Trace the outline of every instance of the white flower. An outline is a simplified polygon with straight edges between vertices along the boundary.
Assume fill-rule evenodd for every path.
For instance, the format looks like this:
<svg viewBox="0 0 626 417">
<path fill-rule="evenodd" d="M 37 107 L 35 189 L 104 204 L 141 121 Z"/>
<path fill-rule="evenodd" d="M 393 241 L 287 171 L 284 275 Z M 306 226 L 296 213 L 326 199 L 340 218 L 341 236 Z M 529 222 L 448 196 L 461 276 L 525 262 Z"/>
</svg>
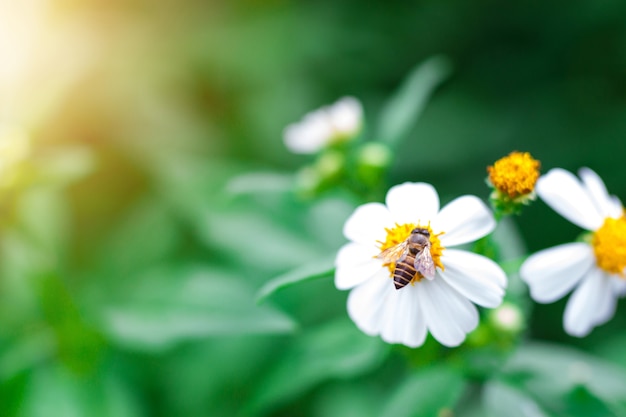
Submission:
<svg viewBox="0 0 626 417">
<path fill-rule="evenodd" d="M 478 312 L 473 303 L 487 307 L 496 307 L 501 303 L 506 283 L 506 276 L 502 269 L 490 259 L 467 251 L 449 248 L 473 241 L 490 233 L 496 227 L 493 215 L 482 201 L 473 196 L 461 196 L 440 209 L 438 193 L 429 183 L 405 183 L 392 187 L 387 193 L 386 204 L 370 203 L 358 207 L 344 225 L 344 235 L 351 241 L 341 248 L 336 259 L 335 286 L 340 289 L 352 289 L 348 299 L 348 313 L 357 326 L 368 335 L 380 335 L 386 342 L 418 347 L 424 343 L 428 331 L 441 343 L 450 347 L 459 345 L 478 324 Z M 393 264 L 386 265 L 377 256 L 386 248 L 404 241 L 417 225 L 430 230 L 431 253 L 437 267 L 435 278 L 427 279 L 416 276 L 410 284 L 396 291 L 392 278 Z"/>
<path fill-rule="evenodd" d="M 563 217 L 584 229 L 593 232 L 587 242 L 566 243 L 537 253 L 529 257 L 522 266 L 520 272 L 522 279 L 529 285 L 532 298 L 541 303 L 555 302 L 577 286 L 567 304 L 564 317 L 564 329 L 571 335 L 581 337 L 586 335 L 596 326 L 607 322 L 614 314 L 617 298 L 626 291 L 626 283 L 623 279 L 626 265 L 626 223 L 621 202 L 617 197 L 609 195 L 601 178 L 589 168 L 579 170 L 581 181 L 571 173 L 562 169 L 553 169 L 538 180 L 536 190 L 541 199 Z"/>
<path fill-rule="evenodd" d="M 332 143 L 350 139 L 358 133 L 361 127 L 363 110 L 360 102 L 352 97 L 345 97 L 330 106 L 323 107 L 306 115 L 300 122 L 289 125 L 285 128 L 283 136 L 286 147 L 292 152 L 300 154 L 312 154 Z"/>
</svg>

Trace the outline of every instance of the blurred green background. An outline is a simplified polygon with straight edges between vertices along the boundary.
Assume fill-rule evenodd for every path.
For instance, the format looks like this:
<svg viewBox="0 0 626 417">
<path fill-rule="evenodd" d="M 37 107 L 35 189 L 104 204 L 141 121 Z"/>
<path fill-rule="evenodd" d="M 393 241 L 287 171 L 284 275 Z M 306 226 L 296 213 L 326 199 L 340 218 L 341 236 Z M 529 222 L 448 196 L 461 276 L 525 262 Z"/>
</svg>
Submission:
<svg viewBox="0 0 626 417">
<path fill-rule="evenodd" d="M 0 11 L 0 121 L 30 138 L 28 155 L 2 168 L 12 180 L 0 189 L 0 416 L 19 416 L 399 416 L 573 416 L 618 415 L 626 409 L 624 306 L 619 307 L 614 319 L 582 340 L 565 335 L 561 323 L 565 302 L 533 307 L 519 353 L 498 372 L 489 352 L 441 348 L 431 341 L 416 351 L 389 345 L 360 333 L 344 312 L 347 293 L 337 291 L 325 269 L 342 243 L 342 224 L 360 200 L 353 194 L 332 191 L 307 200 L 289 191 L 293 173 L 312 158 L 290 154 L 282 143 L 282 129 L 308 112 L 347 94 L 360 98 L 365 110 L 365 135 L 376 141 L 374 125 L 384 105 L 415 67 L 436 55 L 449 58 L 453 71 L 438 87 L 396 153 L 385 186 L 405 181 L 427 181 L 439 190 L 443 203 L 468 192 L 487 200 L 486 166 L 513 150 L 528 151 L 542 162 L 542 169 L 590 167 L 600 174 L 611 192 L 626 199 L 626 3 L 617 0 L 528 2 L 429 0 L 416 2 L 330 1 L 58 0 L 3 1 Z M 530 252 L 575 239 L 581 231 L 537 201 L 511 227 Z M 321 277 L 276 291 L 258 303 L 255 295 L 269 280 L 303 266 Z M 259 172 L 273 173 L 266 189 L 232 192 L 233 177 Z"/>
</svg>

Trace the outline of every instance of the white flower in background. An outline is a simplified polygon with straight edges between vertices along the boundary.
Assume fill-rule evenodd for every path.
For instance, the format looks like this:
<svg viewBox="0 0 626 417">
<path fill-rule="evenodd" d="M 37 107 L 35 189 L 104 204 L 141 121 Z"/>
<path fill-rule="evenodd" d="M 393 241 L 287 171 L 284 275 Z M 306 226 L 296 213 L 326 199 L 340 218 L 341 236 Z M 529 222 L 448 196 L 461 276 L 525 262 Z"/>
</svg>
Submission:
<svg viewBox="0 0 626 417">
<path fill-rule="evenodd" d="M 586 335 L 596 326 L 607 322 L 614 314 L 617 298 L 626 291 L 625 271 L 626 265 L 626 221 L 622 204 L 617 197 L 609 195 L 601 178 L 589 168 L 579 170 L 580 180 L 571 173 L 562 169 L 552 169 L 538 180 L 536 190 L 541 199 L 558 213 L 574 224 L 591 232 L 589 241 L 568 243 L 541 251 L 529 257 L 522 266 L 520 273 L 523 280 L 529 285 L 532 298 L 541 303 L 555 302 L 577 286 L 567 303 L 564 318 L 564 329 L 571 335 L 581 337 Z"/>
<path fill-rule="evenodd" d="M 284 131 L 284 141 L 286 146 L 291 152 L 301 154 L 311 154 L 317 152 L 330 144 L 348 140 L 355 136 L 361 130 L 363 111 L 360 101 L 352 97 L 344 97 L 332 105 L 321 108 L 308 114 L 299 122 L 287 126 Z"/>
<path fill-rule="evenodd" d="M 473 303 L 487 307 L 497 307 L 502 301 L 507 280 L 504 271 L 494 262 L 486 257 L 452 247 L 474 241 L 490 233 L 496 224 L 492 214 L 483 202 L 474 196 L 463 196 L 454 200 L 440 210 L 438 193 L 429 183 L 405 183 L 392 187 L 387 193 L 386 204 L 370 203 L 358 207 L 344 225 L 344 235 L 351 241 L 341 248 L 336 259 L 335 285 L 340 289 L 352 289 L 348 299 L 348 313 L 357 326 L 368 335 L 379 335 L 387 342 L 417 347 L 423 344 L 428 331 L 442 344 L 450 347 L 459 345 L 478 324 L 478 312 Z M 430 252 L 436 268 L 434 275 L 427 278 L 416 272 L 410 284 L 396 290 L 392 277 L 396 264 L 384 262 L 379 256 L 384 251 L 405 241 L 416 227 L 427 229 L 430 234 Z"/>
</svg>

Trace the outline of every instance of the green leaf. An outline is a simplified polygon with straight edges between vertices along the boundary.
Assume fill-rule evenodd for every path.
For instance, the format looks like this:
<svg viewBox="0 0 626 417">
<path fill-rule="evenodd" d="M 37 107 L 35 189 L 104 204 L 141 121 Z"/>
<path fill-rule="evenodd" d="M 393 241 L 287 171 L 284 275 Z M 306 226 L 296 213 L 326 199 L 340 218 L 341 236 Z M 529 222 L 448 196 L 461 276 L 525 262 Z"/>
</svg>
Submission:
<svg viewBox="0 0 626 417">
<path fill-rule="evenodd" d="M 599 344 L 592 346 L 596 354 L 607 360 L 617 364 L 623 368 L 626 368 L 626 355 L 624 355 L 624 346 L 626 346 L 626 334 L 620 332 L 609 337 L 601 344 Z"/>
<path fill-rule="evenodd" d="M 108 239 L 103 251 L 107 255 L 101 259 L 106 270 L 111 272 L 114 276 L 124 276 L 129 273 L 140 270 L 157 262 L 165 257 L 175 249 L 179 239 L 179 233 L 174 217 L 163 203 L 150 197 L 141 200 L 130 209 L 128 213 Z"/>
<path fill-rule="evenodd" d="M 386 397 L 384 392 L 365 378 L 360 380 L 340 381 L 333 383 L 325 384 L 316 394 L 313 403 L 314 412 L 312 415 L 316 417 L 341 416 L 342 417 L 379 417 L 380 405 Z"/>
<path fill-rule="evenodd" d="M 141 415 L 136 400 L 132 395 L 133 391 L 117 377 L 112 375 L 106 370 L 98 374 L 98 379 L 88 375 L 73 374 L 68 369 L 56 364 L 35 369 L 26 384 L 23 401 L 17 416 L 24 417 L 46 417 L 50 416 L 77 417 L 91 416 L 96 417 L 136 417 Z"/>
<path fill-rule="evenodd" d="M 509 217 L 505 217 L 498 222 L 497 226 L 492 235 L 492 239 L 499 249 L 499 261 L 508 261 L 521 258 L 528 253 L 526 246 L 519 230 L 513 219 Z"/>
<path fill-rule="evenodd" d="M 548 344 L 535 343 L 522 346 L 511 359 L 503 369 L 503 377 L 511 385 L 528 394 L 547 410 L 559 410 L 565 408 L 572 399 L 572 393 L 582 387 L 617 415 L 626 415 L 626 370 L 595 357 L 568 347 Z M 590 400 L 587 395 L 586 402 Z"/>
<path fill-rule="evenodd" d="M 131 295 L 125 301 L 105 309 L 103 313 L 103 326 L 105 334 L 115 343 L 138 350 L 157 351 L 166 349 L 181 341 L 223 335 L 279 333 L 292 332 L 296 326 L 294 322 L 284 314 L 267 306 L 257 306 L 254 302 L 254 295 L 250 286 L 230 273 L 201 267 L 170 268 L 156 269 L 137 279 L 140 284 L 131 290 Z"/>
<path fill-rule="evenodd" d="M 37 364 L 53 356 L 57 349 L 56 343 L 54 335 L 51 331 L 42 329 L 37 330 L 14 338 L 12 343 L 7 348 L 3 349 L 0 358 L 0 381 L 5 381 L 11 379 L 21 372 L 25 371 L 33 367 Z"/>
<path fill-rule="evenodd" d="M 312 280 L 329 277 L 334 275 L 334 257 L 317 261 L 292 270 L 269 281 L 257 292 L 257 302 L 261 302 L 274 293 L 284 288 L 300 283 Z"/>
<path fill-rule="evenodd" d="M 570 417 L 612 417 L 618 415 L 623 415 L 623 411 L 618 413 L 618 409 L 613 410 L 598 398 L 584 386 L 579 386 L 570 392 L 565 401 L 566 409 L 564 414 Z"/>
<path fill-rule="evenodd" d="M 283 222 L 279 212 L 272 216 L 262 213 L 258 210 L 248 208 L 247 210 L 234 210 L 215 213 L 207 212 L 200 221 L 197 231 L 203 241 L 210 247 L 217 247 L 219 251 L 228 253 L 233 260 L 256 270 L 271 271 L 278 271 L 298 266 L 324 255 L 323 249 L 309 238 L 303 235 L 302 230 L 294 229 L 293 225 L 288 225 Z M 245 245 L 249 240 L 250 248 L 246 250 Z"/>
<path fill-rule="evenodd" d="M 37 277 L 42 271 L 46 271 L 53 267 L 57 259 L 51 250 L 45 248 L 23 230 L 16 227 L 4 229 L 0 239 L 0 270 L 2 278 L 0 282 L 0 292 L 6 301 L 0 304 L 0 319 L 3 327 L 13 327 L 22 328 L 25 320 L 29 320 L 39 315 L 39 302 L 36 292 Z"/>
<path fill-rule="evenodd" d="M 538 405 L 535 400 L 527 394 L 504 383 L 496 380 L 488 382 L 484 389 L 483 397 L 488 416 L 493 417 L 499 417 L 503 416 L 512 417 L 549 417 L 551 416 Z"/>
<path fill-rule="evenodd" d="M 528 258 L 525 256 L 520 258 L 514 259 L 507 261 L 502 262 L 499 264 L 508 276 L 518 273 L 522 265 L 526 260 Z"/>
<path fill-rule="evenodd" d="M 527 312 L 531 306 L 529 301 L 527 284 L 523 282 L 519 276 L 519 271 L 528 254 L 526 246 L 518 228 L 512 217 L 504 217 L 499 221 L 497 226 L 490 238 L 492 242 L 497 248 L 498 256 L 497 260 L 509 278 L 506 297 L 513 301 Z"/>
<path fill-rule="evenodd" d="M 160 403 L 164 406 L 159 408 L 159 416 L 246 416 L 242 412 L 243 402 L 260 382 L 259 376 L 264 375 L 270 365 L 282 360 L 279 350 L 285 338 L 272 335 L 243 335 L 228 337 L 216 337 L 193 343 L 187 343 L 167 354 L 156 357 L 156 367 L 160 389 Z M 120 368 L 124 369 L 129 365 L 122 362 Z M 134 362 L 135 355 L 129 361 Z"/>
<path fill-rule="evenodd" d="M 292 174 L 288 174 L 272 172 L 251 172 L 232 177 L 227 183 L 225 189 L 227 193 L 234 195 L 264 193 L 279 193 L 289 191 L 293 189 L 294 182 Z"/>
<path fill-rule="evenodd" d="M 435 56 L 420 64 L 412 71 L 399 89 L 388 102 L 382 111 L 376 137 L 391 144 L 397 144 L 405 138 L 420 116 L 435 88 L 448 77 L 452 70 L 450 61 L 442 56 Z"/>
<path fill-rule="evenodd" d="M 402 381 L 395 392 L 384 407 L 381 417 L 423 417 L 442 415 L 447 410 L 451 412 L 464 390 L 466 385 L 462 375 L 457 371 L 442 363 L 419 371 Z"/>
<path fill-rule="evenodd" d="M 18 202 L 19 220 L 24 235 L 38 247 L 47 251 L 47 256 L 58 252 L 63 249 L 66 243 L 68 234 L 68 211 L 62 194 L 57 189 L 50 187 L 35 187 L 24 192 Z"/>
<path fill-rule="evenodd" d="M 356 208 L 354 202 L 346 196 L 340 194 L 338 195 L 320 197 L 311 203 L 308 208 L 305 219 L 307 231 L 311 233 L 313 238 L 318 241 L 326 248 L 339 248 L 347 242 L 342 232 L 344 224 Z"/>
<path fill-rule="evenodd" d="M 203 217 L 207 211 L 212 211 L 225 200 L 225 184 L 228 179 L 240 174 L 245 168 L 239 165 L 235 160 L 211 158 L 204 156 L 187 154 L 183 156 L 179 155 L 173 158 L 169 156 L 161 161 L 154 173 L 158 176 L 159 188 L 159 195 L 163 196 L 180 214 L 195 224 Z"/>
<path fill-rule="evenodd" d="M 489 417 L 498 417 L 506 415 L 508 417 L 553 417 L 564 415 L 570 417 L 611 417 L 617 415 L 584 386 L 577 386 L 564 397 L 562 404 L 557 404 L 554 412 L 549 412 L 542 408 L 528 393 L 497 380 L 487 383 L 483 397 Z M 554 401 L 549 401 L 554 404 Z"/>
<path fill-rule="evenodd" d="M 298 337 L 288 349 L 281 354 L 281 359 L 265 378 L 257 383 L 258 390 L 249 402 L 249 414 L 254 415 L 288 401 L 325 380 L 336 378 L 350 378 L 372 370 L 382 362 L 388 351 L 388 345 L 384 344 L 380 339 L 366 336 L 350 321 L 342 319 L 325 325 Z"/>
</svg>

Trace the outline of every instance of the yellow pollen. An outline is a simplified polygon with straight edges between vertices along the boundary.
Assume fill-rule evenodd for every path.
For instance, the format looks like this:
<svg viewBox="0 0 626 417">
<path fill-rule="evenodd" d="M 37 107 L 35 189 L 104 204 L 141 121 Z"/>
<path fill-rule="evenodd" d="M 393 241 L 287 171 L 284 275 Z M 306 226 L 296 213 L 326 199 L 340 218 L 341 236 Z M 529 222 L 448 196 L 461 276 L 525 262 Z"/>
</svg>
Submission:
<svg viewBox="0 0 626 417">
<path fill-rule="evenodd" d="M 536 160 L 527 152 L 512 152 L 507 156 L 502 158 L 495 162 L 493 166 L 488 167 L 489 180 L 496 189 L 507 196 L 512 199 L 529 194 L 534 191 L 535 184 L 539 176 L 540 162 Z"/>
<path fill-rule="evenodd" d="M 409 223 L 400 225 L 396 223 L 396 225 L 392 228 L 386 228 L 387 235 L 384 242 L 379 241 L 380 251 L 382 252 L 389 248 L 393 247 L 407 240 L 411 233 L 411 231 L 417 227 L 421 227 L 427 229 L 430 234 L 430 239 L 431 246 L 430 251 L 435 267 L 439 267 L 442 271 L 446 269 L 441 261 L 442 252 L 446 248 L 441 245 L 439 238 L 445 232 L 441 232 L 435 235 L 429 224 L 426 226 L 421 226 L 418 224 Z M 392 277 L 395 269 L 395 262 L 384 264 L 390 271 L 390 277 Z M 416 281 L 420 281 L 423 277 L 418 271 L 411 282 L 412 284 Z"/>
<path fill-rule="evenodd" d="M 593 234 L 592 243 L 598 267 L 609 273 L 618 275 L 625 277 L 624 271 L 626 267 L 626 218 L 623 216 L 617 219 L 611 218 L 607 218 L 602 226 Z"/>
</svg>

